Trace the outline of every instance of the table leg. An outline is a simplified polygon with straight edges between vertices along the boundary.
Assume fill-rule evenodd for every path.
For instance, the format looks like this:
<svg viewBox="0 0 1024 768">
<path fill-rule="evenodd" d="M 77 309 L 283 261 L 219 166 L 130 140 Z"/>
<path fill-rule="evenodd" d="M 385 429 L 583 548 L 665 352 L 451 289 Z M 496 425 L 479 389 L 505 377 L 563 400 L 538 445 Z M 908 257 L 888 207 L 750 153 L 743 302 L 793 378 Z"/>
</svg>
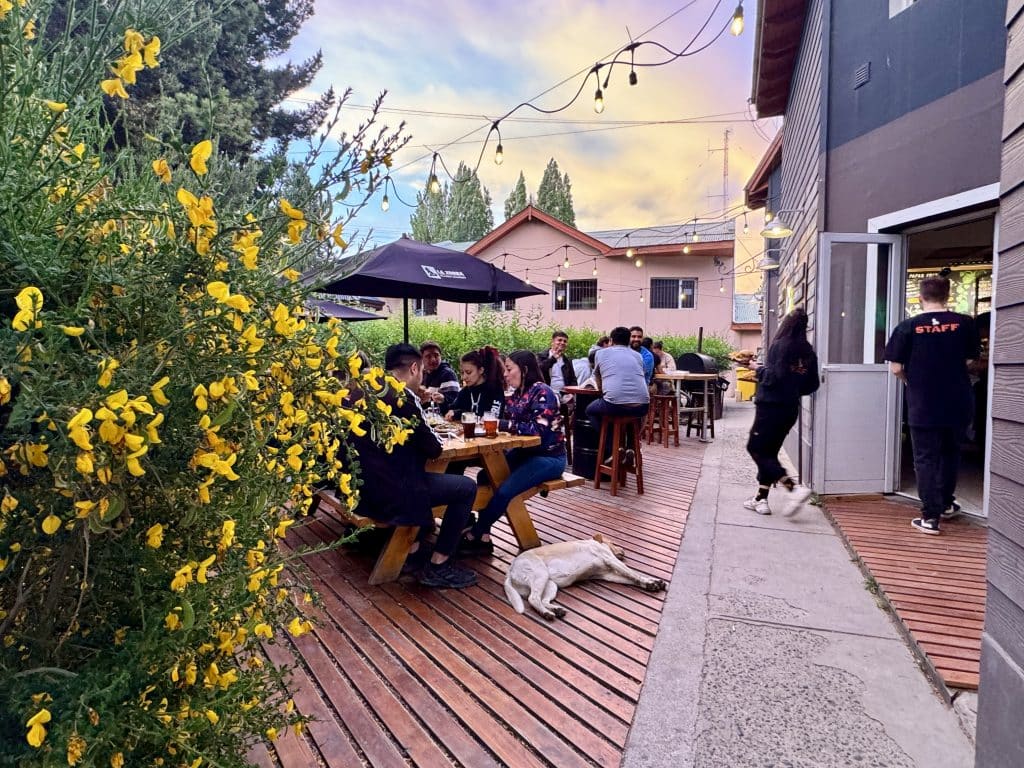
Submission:
<svg viewBox="0 0 1024 768">
<path fill-rule="evenodd" d="M 521 497 L 516 497 L 508 505 L 507 514 L 508 520 L 521 550 L 539 547 L 541 543 L 524 501 Z M 492 491 L 496 491 L 500 484 L 508 478 L 511 472 L 504 453 L 500 451 L 490 451 L 482 455 L 483 464 L 488 474 L 488 480 Z"/>
<path fill-rule="evenodd" d="M 709 382 L 706 378 L 703 382 L 703 398 L 704 412 L 702 421 L 700 442 L 712 442 L 708 436 L 708 432 L 713 405 L 710 400 L 710 391 Z"/>
</svg>

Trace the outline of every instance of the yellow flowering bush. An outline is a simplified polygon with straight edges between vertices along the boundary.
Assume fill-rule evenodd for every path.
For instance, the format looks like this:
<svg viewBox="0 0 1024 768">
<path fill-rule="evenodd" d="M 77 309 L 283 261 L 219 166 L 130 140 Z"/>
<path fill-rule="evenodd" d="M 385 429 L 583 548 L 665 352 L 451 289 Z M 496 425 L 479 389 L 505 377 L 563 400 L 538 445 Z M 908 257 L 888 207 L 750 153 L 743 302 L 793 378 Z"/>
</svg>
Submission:
<svg viewBox="0 0 1024 768">
<path fill-rule="evenodd" d="M 298 200 L 267 192 L 242 203 L 226 193 L 214 136 L 193 146 L 118 147 L 103 104 L 131 98 L 133 86 L 167 54 L 156 33 L 117 22 L 118 4 L 103 4 L 112 15 L 93 37 L 81 37 L 82 52 L 55 65 L 38 51 L 48 27 L 46 7 L 30 0 L 0 0 L 0 489 L 0 756 L 17 765 L 243 765 L 248 746 L 304 722 L 291 704 L 284 673 L 264 658 L 259 646 L 314 629 L 298 607 L 308 596 L 297 557 L 278 546 L 292 524 L 301 524 L 315 486 L 331 482 L 351 506 L 357 502 L 358 482 L 345 448 L 348 435 L 371 433 L 387 446 L 403 442 L 409 428 L 376 405 L 381 394 L 400 385 L 377 368 L 362 372 L 345 326 L 308 317 L 298 268 L 343 250 L 342 228 L 367 197 L 400 137 L 364 127 L 344 140 L 340 154 L 313 161 L 325 174 Z M 347 397 L 356 386 L 366 398 Z"/>
</svg>

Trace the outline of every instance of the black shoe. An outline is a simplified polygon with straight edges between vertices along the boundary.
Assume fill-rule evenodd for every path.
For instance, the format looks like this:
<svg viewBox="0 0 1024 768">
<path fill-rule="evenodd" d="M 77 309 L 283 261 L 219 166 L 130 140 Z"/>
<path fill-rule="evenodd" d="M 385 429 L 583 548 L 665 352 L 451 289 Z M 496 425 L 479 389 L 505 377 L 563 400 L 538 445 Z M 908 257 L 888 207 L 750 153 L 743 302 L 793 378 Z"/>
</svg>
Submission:
<svg viewBox="0 0 1024 768">
<path fill-rule="evenodd" d="M 419 575 L 418 580 L 420 584 L 430 587 L 460 589 L 466 588 L 476 583 L 477 577 L 474 571 L 455 565 L 451 559 L 439 565 L 428 562 L 423 568 Z"/>
<path fill-rule="evenodd" d="M 460 554 L 473 555 L 492 555 L 494 550 L 494 544 L 492 540 L 485 541 L 481 539 L 463 536 L 459 544 L 458 550 Z"/>
<path fill-rule="evenodd" d="M 932 535 L 936 535 L 940 534 L 939 521 L 934 519 L 914 518 L 911 523 L 914 528 L 923 533 Z"/>
<path fill-rule="evenodd" d="M 631 468 L 635 467 L 636 457 L 634 449 L 626 449 L 622 457 L 621 465 L 626 468 Z"/>
<path fill-rule="evenodd" d="M 467 521 L 462 529 L 462 533 L 464 534 L 475 526 L 477 522 L 477 516 L 476 512 L 470 512 Z"/>
<path fill-rule="evenodd" d="M 408 574 L 417 573 L 425 567 L 429 560 L 432 553 L 432 547 L 421 544 L 419 548 L 413 553 L 408 556 L 401 570 L 401 574 Z"/>
<path fill-rule="evenodd" d="M 962 512 L 961 506 L 954 500 L 941 514 L 941 520 L 951 520 L 961 516 Z"/>
</svg>

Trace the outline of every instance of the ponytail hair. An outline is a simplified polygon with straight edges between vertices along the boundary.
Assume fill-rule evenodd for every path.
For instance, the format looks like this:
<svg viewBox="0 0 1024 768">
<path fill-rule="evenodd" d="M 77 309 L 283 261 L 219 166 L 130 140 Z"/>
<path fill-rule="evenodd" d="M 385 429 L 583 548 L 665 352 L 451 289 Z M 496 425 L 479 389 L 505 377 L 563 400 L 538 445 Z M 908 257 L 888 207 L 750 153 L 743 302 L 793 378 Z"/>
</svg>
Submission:
<svg viewBox="0 0 1024 768">
<path fill-rule="evenodd" d="M 484 371 L 484 383 L 500 390 L 504 390 L 503 368 L 498 350 L 494 347 L 488 345 L 476 350 L 472 350 L 461 357 L 461 362 L 474 365 Z"/>
</svg>

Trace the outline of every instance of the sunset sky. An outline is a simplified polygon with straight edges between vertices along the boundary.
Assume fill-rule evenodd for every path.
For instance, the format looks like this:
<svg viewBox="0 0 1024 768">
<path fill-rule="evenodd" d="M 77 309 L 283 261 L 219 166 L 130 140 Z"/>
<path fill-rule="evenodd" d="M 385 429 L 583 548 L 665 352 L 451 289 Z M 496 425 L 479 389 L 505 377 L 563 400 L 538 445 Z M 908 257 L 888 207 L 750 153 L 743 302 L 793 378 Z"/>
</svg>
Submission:
<svg viewBox="0 0 1024 768">
<path fill-rule="evenodd" d="M 549 109 L 569 101 L 592 66 L 633 40 L 655 40 L 675 52 L 683 48 L 711 15 L 712 19 L 695 46 L 710 40 L 731 18 L 736 0 L 576 0 L 494 0 L 487 2 L 464 0 L 317 0 L 316 13 L 295 40 L 291 56 L 298 59 L 321 49 L 324 67 L 308 92 L 295 94 L 297 104 L 330 86 L 354 89 L 344 122 L 350 127 L 368 115 L 362 108 L 386 89 L 384 120 L 393 125 L 404 119 L 412 141 L 395 159 L 393 174 L 400 196 L 412 204 L 429 171 L 431 151 L 438 150 L 452 173 L 460 160 L 475 166 L 491 119 L 565 81 L 533 103 Z M 522 109 L 501 124 L 505 159 L 500 167 L 493 164 L 494 140 L 487 146 L 478 173 L 493 198 L 496 225 L 503 221 L 503 203 L 522 169 L 530 192 L 535 192 L 548 159 L 554 157 L 571 178 L 578 227 L 591 230 L 681 223 L 696 216 L 713 217 L 722 211 L 721 191 L 724 155 L 707 151 L 722 146 L 724 130 L 729 129 L 729 207 L 741 201 L 742 188 L 778 125 L 776 121 L 760 121 L 760 135 L 751 123 L 747 103 L 750 91 L 755 2 L 746 0 L 746 29 L 739 38 L 726 33 L 705 51 L 660 67 L 637 68 L 638 86 L 627 84 L 629 66 L 615 66 L 602 115 L 592 109 L 596 82 L 592 74 L 579 100 L 569 110 L 549 116 Z M 377 242 L 385 242 L 409 231 L 410 210 L 392 197 L 390 212 L 382 213 L 377 200 L 356 219 L 360 228 L 373 227 Z M 647 45 L 637 51 L 637 63 L 665 60 L 667 53 Z M 695 123 L 621 127 L 621 121 L 691 120 Z M 759 247 L 753 220 L 751 248 Z"/>
</svg>

